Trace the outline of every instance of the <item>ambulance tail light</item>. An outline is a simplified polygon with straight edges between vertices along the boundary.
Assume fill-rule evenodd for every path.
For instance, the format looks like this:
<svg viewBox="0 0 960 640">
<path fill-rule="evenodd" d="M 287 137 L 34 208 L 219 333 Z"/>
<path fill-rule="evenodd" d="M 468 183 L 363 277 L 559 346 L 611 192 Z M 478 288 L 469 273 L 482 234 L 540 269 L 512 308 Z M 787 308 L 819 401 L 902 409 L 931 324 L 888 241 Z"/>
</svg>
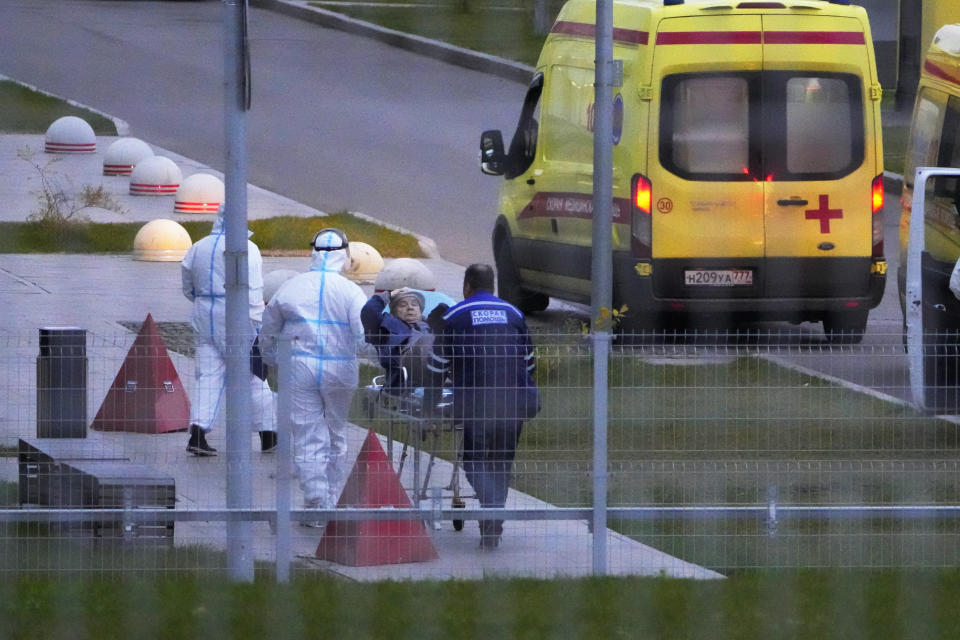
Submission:
<svg viewBox="0 0 960 640">
<path fill-rule="evenodd" d="M 632 211 L 631 222 L 631 248 L 634 257 L 650 259 L 651 255 L 652 225 L 651 217 L 652 195 L 652 187 L 650 181 L 641 174 L 635 174 L 632 179 L 631 190 Z"/>
<path fill-rule="evenodd" d="M 882 174 L 875 177 L 872 182 L 871 197 L 872 219 L 872 257 L 883 257 L 883 210 L 884 198 L 883 177 Z"/>
</svg>

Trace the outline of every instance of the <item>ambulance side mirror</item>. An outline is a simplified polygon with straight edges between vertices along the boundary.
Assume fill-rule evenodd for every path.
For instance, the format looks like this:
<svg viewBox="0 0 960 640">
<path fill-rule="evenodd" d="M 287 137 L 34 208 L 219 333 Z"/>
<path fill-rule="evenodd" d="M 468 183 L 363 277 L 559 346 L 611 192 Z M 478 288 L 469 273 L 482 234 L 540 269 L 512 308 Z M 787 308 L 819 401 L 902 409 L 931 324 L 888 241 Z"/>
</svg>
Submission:
<svg viewBox="0 0 960 640">
<path fill-rule="evenodd" d="M 504 175 L 506 167 L 506 154 L 505 156 L 502 134 L 499 130 L 489 130 L 483 132 L 481 136 L 480 149 L 480 158 L 481 170 L 484 174 L 491 175 Z"/>
</svg>

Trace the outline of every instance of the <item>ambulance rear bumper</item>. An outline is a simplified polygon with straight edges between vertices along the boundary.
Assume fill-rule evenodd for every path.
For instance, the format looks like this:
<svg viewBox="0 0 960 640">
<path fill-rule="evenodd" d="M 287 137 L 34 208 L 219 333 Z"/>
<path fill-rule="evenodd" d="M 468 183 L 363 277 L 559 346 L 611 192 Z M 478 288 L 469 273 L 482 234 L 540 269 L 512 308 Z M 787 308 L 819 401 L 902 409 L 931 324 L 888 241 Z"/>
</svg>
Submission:
<svg viewBox="0 0 960 640">
<path fill-rule="evenodd" d="M 871 258 L 780 258 L 757 260 L 715 259 L 675 259 L 640 262 L 630 256 L 621 255 L 614 259 L 614 287 L 617 305 L 625 304 L 636 313 L 647 314 L 680 313 L 741 315 L 755 319 L 776 320 L 820 320 L 825 313 L 864 311 L 875 308 L 881 301 L 886 283 L 885 262 L 877 263 Z M 687 285 L 687 274 L 704 270 L 723 274 L 750 271 L 749 284 L 725 285 Z"/>
</svg>

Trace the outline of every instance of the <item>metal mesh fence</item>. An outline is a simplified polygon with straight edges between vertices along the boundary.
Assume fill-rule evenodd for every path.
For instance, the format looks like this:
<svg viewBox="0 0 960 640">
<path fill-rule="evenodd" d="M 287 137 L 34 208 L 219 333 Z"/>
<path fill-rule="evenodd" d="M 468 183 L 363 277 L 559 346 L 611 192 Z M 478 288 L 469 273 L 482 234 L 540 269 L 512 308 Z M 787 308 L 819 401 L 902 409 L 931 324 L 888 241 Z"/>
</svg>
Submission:
<svg viewBox="0 0 960 640">
<path fill-rule="evenodd" d="M 328 570 L 358 579 L 585 575 L 593 570 L 593 373 L 590 343 L 585 335 L 538 332 L 534 337 L 541 410 L 523 424 L 504 510 L 483 511 L 464 469 L 464 429 L 449 408 L 454 401 L 449 389 L 434 408 L 421 389 L 386 390 L 381 371 L 367 350 L 360 353 L 360 382 L 350 404 L 342 476 L 335 484 L 336 506 L 308 503 L 297 470 L 304 452 L 290 426 L 283 371 L 275 383 L 280 447 L 264 453 L 257 431 L 250 431 L 247 470 L 253 486 L 248 506 L 227 508 L 227 470 L 238 458 L 227 449 L 222 408 L 207 438 L 217 456 L 188 454 L 191 405 L 199 396 L 190 334 L 185 325 L 160 324 L 153 339 L 139 325 L 114 335 L 86 334 L 82 348 L 45 344 L 39 336 L 0 336 L 0 391 L 5 399 L 0 417 L 0 572 L 227 572 L 228 519 L 250 521 L 249 550 L 259 572 Z M 699 333 L 615 340 L 609 364 L 606 568 L 611 573 L 710 577 L 741 568 L 956 566 L 960 494 L 957 464 L 960 437 L 949 401 L 956 365 L 954 341 L 942 345 L 928 335 L 928 383 L 944 400 L 943 416 L 919 412 L 912 405 L 902 335 L 870 335 L 860 345 L 829 345 L 818 335 L 796 333 Z M 477 520 L 505 520 L 499 547 L 483 550 Z"/>
</svg>

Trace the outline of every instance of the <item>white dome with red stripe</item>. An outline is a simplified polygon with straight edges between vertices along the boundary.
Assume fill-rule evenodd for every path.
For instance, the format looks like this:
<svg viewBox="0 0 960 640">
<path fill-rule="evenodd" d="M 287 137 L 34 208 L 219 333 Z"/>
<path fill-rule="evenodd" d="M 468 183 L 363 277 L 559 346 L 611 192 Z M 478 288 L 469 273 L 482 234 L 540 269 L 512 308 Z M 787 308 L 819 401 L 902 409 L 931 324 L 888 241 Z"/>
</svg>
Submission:
<svg viewBox="0 0 960 640">
<path fill-rule="evenodd" d="M 96 136 L 91 126 L 84 119 L 74 116 L 65 116 L 54 121 L 47 129 L 45 139 L 45 152 L 50 153 L 72 154 L 79 153 L 96 153 Z"/>
<path fill-rule="evenodd" d="M 225 201 L 225 189 L 224 184 L 218 177 L 204 173 L 196 173 L 186 178 L 182 183 L 176 193 L 174 208 L 175 213 L 216 213 L 220 205 Z"/>
<path fill-rule="evenodd" d="M 121 176 L 130 175 L 134 167 L 145 158 L 153 156 L 154 152 L 148 144 L 138 138 L 128 137 L 118 139 L 110 145 L 104 155 L 103 168 L 103 175 L 112 176 Z"/>
<path fill-rule="evenodd" d="M 182 180 L 182 173 L 178 166 L 169 158 L 154 155 L 146 158 L 136 164 L 131 173 L 129 191 L 133 195 L 175 195 Z"/>
</svg>

